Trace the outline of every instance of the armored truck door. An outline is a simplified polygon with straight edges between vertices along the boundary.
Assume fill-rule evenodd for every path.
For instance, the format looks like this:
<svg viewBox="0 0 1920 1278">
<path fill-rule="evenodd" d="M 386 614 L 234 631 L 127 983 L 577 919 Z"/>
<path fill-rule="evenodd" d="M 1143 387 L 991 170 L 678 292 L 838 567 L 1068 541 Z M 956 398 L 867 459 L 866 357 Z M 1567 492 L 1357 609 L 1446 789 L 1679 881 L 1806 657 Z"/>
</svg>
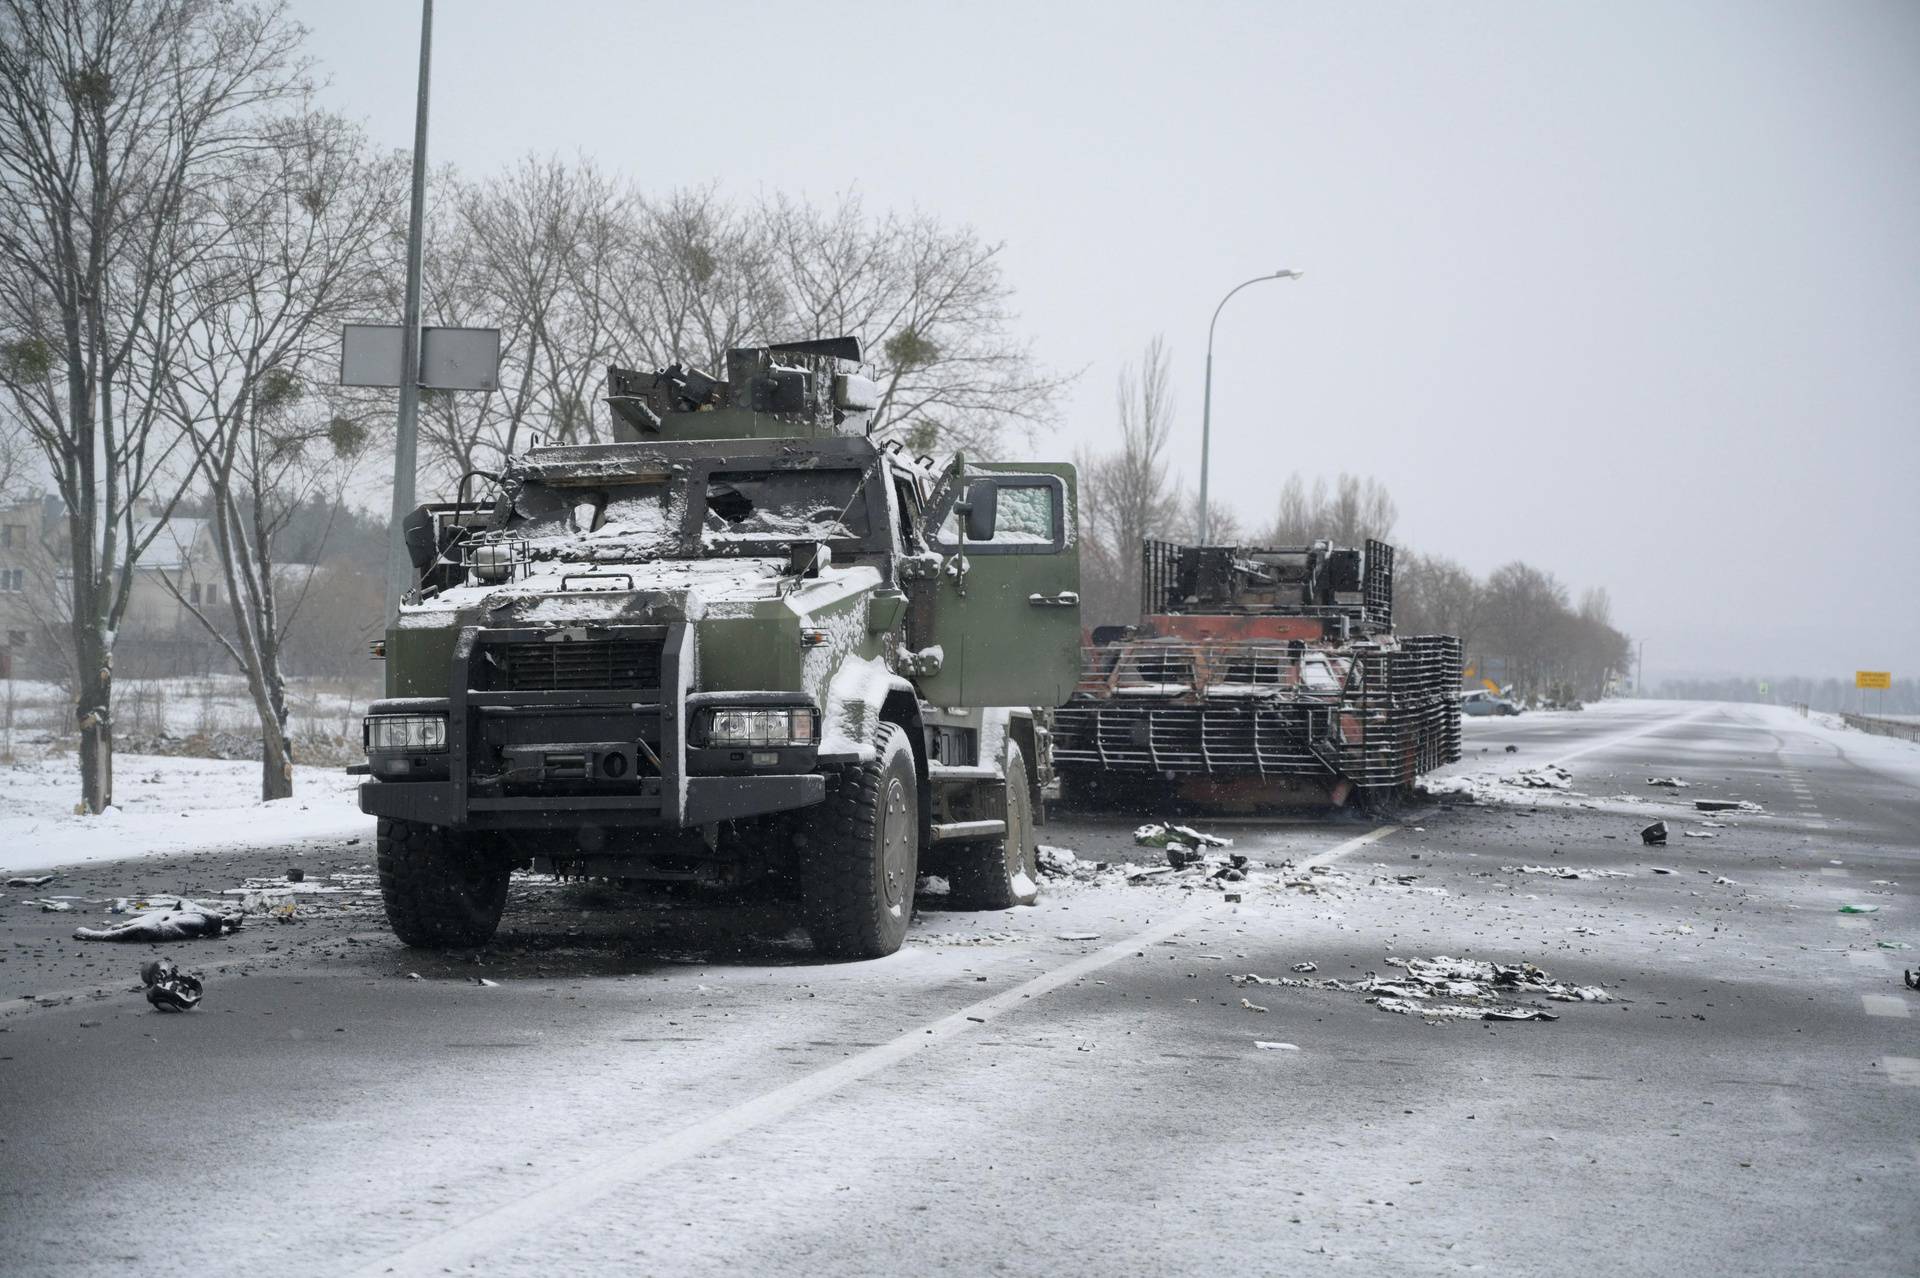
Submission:
<svg viewBox="0 0 1920 1278">
<path fill-rule="evenodd" d="M 1056 706 L 1065 702 L 1079 678 L 1081 640 L 1075 470 L 1069 464 L 969 465 L 966 480 L 932 516 L 932 546 L 942 560 L 938 574 L 919 585 L 921 599 L 909 618 L 909 642 L 917 647 L 939 649 L 938 671 L 917 678 L 924 699 L 941 706 Z M 982 480 L 991 482 L 993 536 L 982 541 L 964 538 L 965 518 L 957 504 L 987 496 Z"/>
</svg>

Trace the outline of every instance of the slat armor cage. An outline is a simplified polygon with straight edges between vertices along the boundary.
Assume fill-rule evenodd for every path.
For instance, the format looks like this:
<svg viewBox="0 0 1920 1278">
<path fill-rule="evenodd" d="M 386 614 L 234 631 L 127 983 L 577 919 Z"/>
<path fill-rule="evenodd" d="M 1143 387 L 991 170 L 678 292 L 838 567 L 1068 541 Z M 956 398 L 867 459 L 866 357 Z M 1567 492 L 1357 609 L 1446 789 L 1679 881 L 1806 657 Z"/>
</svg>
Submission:
<svg viewBox="0 0 1920 1278">
<path fill-rule="evenodd" d="M 1137 627 L 1100 629 L 1084 652 L 1082 681 L 1056 719 L 1055 762 L 1069 784 L 1111 776 L 1158 776 L 1176 782 L 1251 783 L 1253 795 L 1268 781 L 1276 799 L 1303 789 L 1321 789 L 1338 802 L 1356 789 L 1369 798 L 1409 788 L 1418 775 L 1459 759 L 1461 643 L 1451 635 L 1396 636 L 1392 631 L 1393 547 L 1372 539 L 1359 550 L 1320 542 L 1304 547 L 1199 547 L 1149 540 L 1142 546 L 1142 621 Z"/>
</svg>

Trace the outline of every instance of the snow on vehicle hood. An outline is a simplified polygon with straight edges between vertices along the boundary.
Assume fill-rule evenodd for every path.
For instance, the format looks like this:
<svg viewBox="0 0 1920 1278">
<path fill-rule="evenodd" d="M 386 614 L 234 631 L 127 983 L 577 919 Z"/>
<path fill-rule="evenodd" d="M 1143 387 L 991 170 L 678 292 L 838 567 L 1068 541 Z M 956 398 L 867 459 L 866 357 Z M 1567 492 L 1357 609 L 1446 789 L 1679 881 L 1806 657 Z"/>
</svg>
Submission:
<svg viewBox="0 0 1920 1278">
<path fill-rule="evenodd" d="M 400 628 L 444 626 L 450 613 L 482 610 L 498 620 L 523 623 L 613 620 L 631 615 L 637 602 L 663 605 L 688 620 L 750 613 L 756 604 L 791 596 L 804 612 L 814 589 L 826 585 L 836 597 L 851 589 L 872 589 L 879 584 L 878 572 L 870 567 L 828 568 L 817 578 L 799 579 L 785 571 L 784 560 L 771 558 L 663 559 L 644 563 L 590 563 L 536 562 L 528 576 L 510 583 L 460 585 L 400 611 Z"/>
</svg>

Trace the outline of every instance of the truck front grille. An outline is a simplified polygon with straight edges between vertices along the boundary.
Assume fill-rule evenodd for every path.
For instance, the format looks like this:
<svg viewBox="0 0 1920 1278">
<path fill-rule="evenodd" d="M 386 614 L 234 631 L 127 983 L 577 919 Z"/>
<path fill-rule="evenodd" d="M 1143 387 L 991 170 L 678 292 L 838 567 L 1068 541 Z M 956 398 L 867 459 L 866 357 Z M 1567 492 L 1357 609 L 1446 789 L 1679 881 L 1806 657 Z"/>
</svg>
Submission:
<svg viewBox="0 0 1920 1278">
<path fill-rule="evenodd" d="M 626 689 L 659 688 L 664 640 L 640 638 L 562 642 L 512 642 L 493 646 L 491 656 L 500 674 L 497 686 L 510 691 Z"/>
</svg>

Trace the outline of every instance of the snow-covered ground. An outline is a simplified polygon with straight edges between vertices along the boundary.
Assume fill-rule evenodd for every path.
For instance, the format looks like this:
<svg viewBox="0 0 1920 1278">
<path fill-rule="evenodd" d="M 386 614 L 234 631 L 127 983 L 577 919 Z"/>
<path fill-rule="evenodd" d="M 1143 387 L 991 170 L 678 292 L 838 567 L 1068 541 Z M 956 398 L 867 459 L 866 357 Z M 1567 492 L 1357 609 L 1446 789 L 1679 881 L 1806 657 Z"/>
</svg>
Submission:
<svg viewBox="0 0 1920 1278">
<path fill-rule="evenodd" d="M 77 764 L 71 755 L 35 759 L 0 768 L 0 872 L 12 875 L 104 860 L 134 858 L 200 849 L 279 845 L 304 838 L 370 836 L 375 820 L 359 812 L 354 794 L 357 781 L 337 768 L 297 767 L 293 798 L 261 803 L 259 763 L 123 754 L 115 757 L 114 807 L 97 817 L 74 814 L 79 792 Z"/>
<path fill-rule="evenodd" d="M 250 734 L 258 730 L 255 712 L 243 678 L 234 674 L 218 674 L 157 679 L 120 679 L 115 683 L 114 702 L 117 734 L 126 737 Z M 368 702 L 379 695 L 379 679 L 371 676 L 364 680 L 300 677 L 288 679 L 292 730 L 297 738 L 312 735 L 353 737 Z M 0 681 L 0 712 L 11 702 L 15 750 L 30 746 L 38 736 L 71 737 L 71 707 L 68 695 L 55 684 L 30 680 Z"/>
</svg>

